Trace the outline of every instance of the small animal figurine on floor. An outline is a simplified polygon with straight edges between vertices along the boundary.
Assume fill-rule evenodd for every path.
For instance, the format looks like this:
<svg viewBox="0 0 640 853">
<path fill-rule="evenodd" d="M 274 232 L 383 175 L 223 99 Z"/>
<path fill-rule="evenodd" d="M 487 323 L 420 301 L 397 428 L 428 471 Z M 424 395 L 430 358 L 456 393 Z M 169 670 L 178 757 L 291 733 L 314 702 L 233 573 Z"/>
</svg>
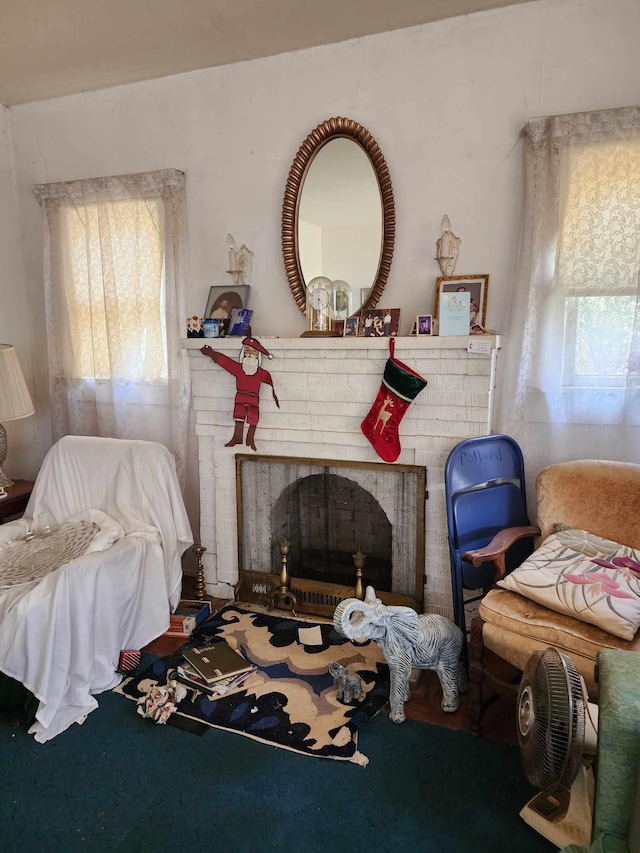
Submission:
<svg viewBox="0 0 640 853">
<path fill-rule="evenodd" d="M 458 694 L 465 691 L 468 686 L 465 668 L 461 660 L 464 637 L 460 628 L 448 619 L 436 614 L 417 614 L 415 610 L 402 606 L 386 606 L 376 596 L 374 589 L 368 585 L 364 601 L 357 599 L 346 599 L 339 603 L 334 612 L 333 622 L 337 632 L 355 642 L 375 641 L 386 658 L 390 671 L 390 720 L 399 723 L 405 721 L 404 704 L 410 697 L 409 679 L 412 667 L 433 670 L 437 673 L 443 691 L 442 710 L 453 713 L 458 707 Z"/>
<path fill-rule="evenodd" d="M 360 677 L 357 675 L 349 673 L 346 667 L 337 662 L 332 662 L 329 666 L 329 672 L 333 676 L 335 684 L 337 688 L 337 699 L 344 704 L 350 704 L 356 701 L 360 701 L 364 698 L 365 694 Z"/>
</svg>

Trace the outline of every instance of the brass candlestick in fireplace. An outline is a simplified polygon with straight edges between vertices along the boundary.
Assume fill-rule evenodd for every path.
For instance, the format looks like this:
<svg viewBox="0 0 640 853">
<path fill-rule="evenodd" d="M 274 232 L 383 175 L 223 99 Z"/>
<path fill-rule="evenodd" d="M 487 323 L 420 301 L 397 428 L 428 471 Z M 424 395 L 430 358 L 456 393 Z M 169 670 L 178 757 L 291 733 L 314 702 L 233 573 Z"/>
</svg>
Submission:
<svg viewBox="0 0 640 853">
<path fill-rule="evenodd" d="M 357 552 L 352 555 L 356 572 L 355 597 L 360 600 L 364 600 L 364 592 L 362 580 L 363 573 L 362 571 L 366 562 L 367 555 L 361 552 L 360 547 Z"/>
<path fill-rule="evenodd" d="M 201 545 L 195 545 L 191 547 L 197 558 L 196 581 L 196 596 L 198 600 L 203 600 L 206 593 L 206 588 L 202 558 L 203 553 L 208 549 Z"/>
<path fill-rule="evenodd" d="M 280 583 L 279 587 L 274 588 L 271 593 L 271 602 L 269 610 L 276 606 L 276 601 L 281 602 L 290 609 L 294 617 L 298 616 L 296 613 L 297 601 L 296 596 L 289 590 L 288 555 L 290 548 L 290 544 L 285 536 L 280 543 L 279 547 L 281 558 Z"/>
</svg>

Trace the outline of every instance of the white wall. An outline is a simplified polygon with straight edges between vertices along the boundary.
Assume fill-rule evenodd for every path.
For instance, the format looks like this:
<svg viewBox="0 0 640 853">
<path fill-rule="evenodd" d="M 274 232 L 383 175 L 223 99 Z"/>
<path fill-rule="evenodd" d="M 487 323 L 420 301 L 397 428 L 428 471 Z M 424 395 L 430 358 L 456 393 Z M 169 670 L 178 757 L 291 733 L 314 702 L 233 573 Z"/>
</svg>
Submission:
<svg viewBox="0 0 640 853">
<path fill-rule="evenodd" d="M 529 117 L 640 103 L 640 4 L 635 0 L 541 0 L 531 3 L 271 58 L 11 108 L 10 114 L 26 297 L 11 308 L 15 315 L 8 328 L 28 326 L 40 427 L 37 454 L 47 449 L 46 400 L 46 364 L 34 355 L 44 342 L 39 209 L 29 190 L 33 183 L 174 167 L 187 173 L 191 268 L 187 304 L 188 314 L 203 312 L 209 286 L 226 282 L 226 232 L 255 252 L 251 301 L 256 335 L 298 336 L 305 324 L 289 292 L 280 253 L 281 204 L 289 168 L 301 142 L 310 130 L 330 116 L 345 115 L 363 124 L 376 139 L 388 163 L 395 193 L 397 226 L 396 251 L 383 303 L 402 308 L 404 318 L 431 310 L 438 268 L 432 256 L 444 212 L 463 241 L 456 274 L 490 273 L 488 326 L 506 334 L 516 253 L 522 177 L 519 131 Z M 0 278 L 0 298 L 4 305 L 15 287 L 14 276 Z"/>
<path fill-rule="evenodd" d="M 0 334 L 0 342 L 14 344 L 27 383 L 32 388 L 32 357 L 37 358 L 31 332 L 30 316 L 31 312 L 22 274 L 17 213 L 15 199 L 9 111 L 0 105 Z M 33 449 L 36 432 L 36 418 L 30 418 L 3 422 L 7 432 L 8 446 L 5 473 L 13 478 L 31 479 L 37 473 L 38 461 Z"/>
</svg>

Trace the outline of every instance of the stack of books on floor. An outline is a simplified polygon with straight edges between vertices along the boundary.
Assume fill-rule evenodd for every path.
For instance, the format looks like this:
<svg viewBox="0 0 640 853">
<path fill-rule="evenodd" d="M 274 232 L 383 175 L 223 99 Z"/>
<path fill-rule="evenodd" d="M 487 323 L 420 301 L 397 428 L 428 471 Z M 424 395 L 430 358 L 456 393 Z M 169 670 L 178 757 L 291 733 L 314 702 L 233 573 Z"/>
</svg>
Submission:
<svg viewBox="0 0 640 853">
<path fill-rule="evenodd" d="M 240 686 L 257 670 L 256 666 L 248 662 L 236 651 L 230 647 L 224 639 L 219 638 L 207 644 L 183 650 L 183 662 L 177 667 L 176 676 L 181 682 L 201 691 L 214 695 L 224 695 Z"/>
<path fill-rule="evenodd" d="M 165 632 L 163 636 L 168 637 L 187 637 L 204 621 L 210 617 L 212 613 L 211 602 L 207 600 L 195 600 L 181 599 L 175 611 L 170 616 L 170 622 L 169 629 Z"/>
</svg>

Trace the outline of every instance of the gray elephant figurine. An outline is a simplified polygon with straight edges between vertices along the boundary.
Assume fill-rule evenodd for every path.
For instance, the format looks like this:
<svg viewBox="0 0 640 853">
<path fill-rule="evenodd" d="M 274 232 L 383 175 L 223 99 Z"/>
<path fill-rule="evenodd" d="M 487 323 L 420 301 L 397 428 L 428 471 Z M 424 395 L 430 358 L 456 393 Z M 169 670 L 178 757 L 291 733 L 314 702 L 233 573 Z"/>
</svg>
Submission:
<svg viewBox="0 0 640 853">
<path fill-rule="evenodd" d="M 391 675 L 390 694 L 390 720 L 399 723 L 405 721 L 404 704 L 410 696 L 409 679 L 412 668 L 436 670 L 443 692 L 442 709 L 451 713 L 458 709 L 458 695 L 468 687 L 465 667 L 461 660 L 464 635 L 460 628 L 444 617 L 436 614 L 417 614 L 415 610 L 402 606 L 385 606 L 376 596 L 374 589 L 368 585 L 364 601 L 357 599 L 345 599 L 337 605 L 333 618 L 334 627 L 339 634 L 355 642 L 373 641 L 378 644 L 388 663 Z"/>
<path fill-rule="evenodd" d="M 337 688 L 337 699 L 344 704 L 349 704 L 354 701 L 361 701 L 364 697 L 365 693 L 360 676 L 350 673 L 346 667 L 337 662 L 332 662 L 329 666 L 329 673 L 333 676 L 335 684 Z"/>
</svg>

